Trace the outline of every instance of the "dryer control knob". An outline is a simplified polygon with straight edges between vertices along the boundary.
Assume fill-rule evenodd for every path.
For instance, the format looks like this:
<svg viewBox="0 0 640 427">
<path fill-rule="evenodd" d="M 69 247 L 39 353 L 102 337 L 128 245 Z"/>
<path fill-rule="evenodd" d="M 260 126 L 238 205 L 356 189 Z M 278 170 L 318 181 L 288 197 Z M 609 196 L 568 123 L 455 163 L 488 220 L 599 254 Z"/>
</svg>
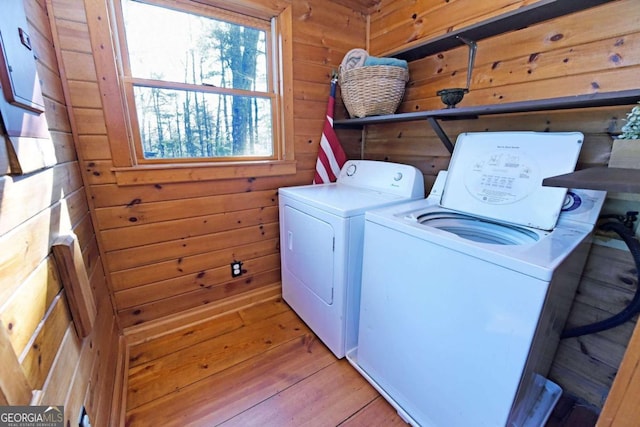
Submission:
<svg viewBox="0 0 640 427">
<path fill-rule="evenodd" d="M 355 173 L 357 168 L 355 164 L 350 164 L 352 165 L 349 165 L 346 171 L 347 176 L 353 176 Z"/>
<path fill-rule="evenodd" d="M 394 176 L 394 178 L 392 178 L 396 181 L 400 181 L 403 177 L 403 174 L 401 172 L 397 172 Z"/>
</svg>

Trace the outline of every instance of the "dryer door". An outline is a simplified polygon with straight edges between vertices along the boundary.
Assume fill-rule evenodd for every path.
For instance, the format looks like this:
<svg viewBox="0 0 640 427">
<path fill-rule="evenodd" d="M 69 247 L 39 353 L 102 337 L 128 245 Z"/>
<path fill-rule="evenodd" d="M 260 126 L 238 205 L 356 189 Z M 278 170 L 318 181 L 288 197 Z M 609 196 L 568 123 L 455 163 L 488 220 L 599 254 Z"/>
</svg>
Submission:
<svg viewBox="0 0 640 427">
<path fill-rule="evenodd" d="M 316 295 L 330 306 L 333 302 L 334 272 L 334 243 L 335 233 L 332 225 L 320 219 L 287 205 L 284 208 L 284 232 L 282 236 L 283 254 L 282 267 L 297 278 L 299 283 L 303 284 Z"/>
</svg>

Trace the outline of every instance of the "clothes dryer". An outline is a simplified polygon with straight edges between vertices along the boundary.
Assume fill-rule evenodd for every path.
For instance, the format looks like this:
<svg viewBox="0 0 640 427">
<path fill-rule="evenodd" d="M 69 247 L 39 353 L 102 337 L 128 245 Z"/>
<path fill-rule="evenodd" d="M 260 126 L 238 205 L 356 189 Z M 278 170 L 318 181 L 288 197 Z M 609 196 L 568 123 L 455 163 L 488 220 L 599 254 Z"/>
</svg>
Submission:
<svg viewBox="0 0 640 427">
<path fill-rule="evenodd" d="M 398 410 L 412 425 L 436 427 L 542 426 L 560 393 L 559 387 L 546 379 L 590 246 L 590 237 L 606 193 L 581 190 L 567 193 L 567 189 L 541 187 L 543 178 L 573 171 L 584 138 L 580 133 L 489 132 L 461 134 L 456 143 L 448 173 L 440 174 L 429 198 L 366 213 L 362 287 L 358 347 L 346 357 Z"/>
<path fill-rule="evenodd" d="M 336 183 L 283 188 L 279 190 L 281 264 L 283 298 L 338 358 L 344 357 L 345 351 L 356 345 L 358 327 L 364 220 L 364 214 L 366 210 L 424 198 L 424 179 L 422 173 L 413 166 L 394 163 L 362 160 L 349 160 L 342 168 Z"/>
</svg>

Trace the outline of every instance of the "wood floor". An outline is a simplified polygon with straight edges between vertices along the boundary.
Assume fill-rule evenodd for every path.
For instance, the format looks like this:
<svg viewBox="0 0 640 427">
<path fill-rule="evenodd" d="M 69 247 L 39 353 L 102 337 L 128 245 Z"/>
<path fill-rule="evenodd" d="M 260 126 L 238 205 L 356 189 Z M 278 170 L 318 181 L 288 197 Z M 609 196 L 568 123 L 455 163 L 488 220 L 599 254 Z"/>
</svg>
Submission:
<svg viewBox="0 0 640 427">
<path fill-rule="evenodd" d="M 395 411 L 344 359 L 337 360 L 285 303 L 276 299 L 237 312 L 224 315 L 212 321 L 196 325 L 130 348 L 126 421 L 126 426 L 306 426 L 406 426 Z M 568 426 L 569 414 L 558 414 L 548 425 L 555 427 Z M 593 424 L 579 424 L 583 427 L 596 424 L 593 418 Z"/>
</svg>

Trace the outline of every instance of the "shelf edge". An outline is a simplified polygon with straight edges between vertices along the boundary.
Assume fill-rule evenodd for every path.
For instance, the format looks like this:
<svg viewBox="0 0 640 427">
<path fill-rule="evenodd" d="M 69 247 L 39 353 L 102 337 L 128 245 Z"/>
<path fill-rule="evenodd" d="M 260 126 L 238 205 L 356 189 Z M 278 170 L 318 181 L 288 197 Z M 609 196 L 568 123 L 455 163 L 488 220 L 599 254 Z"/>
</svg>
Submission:
<svg viewBox="0 0 640 427">
<path fill-rule="evenodd" d="M 442 119 L 458 119 L 473 118 L 484 115 L 516 113 L 539 111 L 546 111 L 579 108 L 590 108 L 621 105 L 630 105 L 640 101 L 640 89 L 611 92 L 601 92 L 563 97 L 499 104 L 455 108 L 395 114 L 380 116 L 372 116 L 360 118 L 334 120 L 334 127 L 338 129 L 360 128 L 366 125 L 410 121 L 425 120 L 429 118 Z"/>
</svg>

